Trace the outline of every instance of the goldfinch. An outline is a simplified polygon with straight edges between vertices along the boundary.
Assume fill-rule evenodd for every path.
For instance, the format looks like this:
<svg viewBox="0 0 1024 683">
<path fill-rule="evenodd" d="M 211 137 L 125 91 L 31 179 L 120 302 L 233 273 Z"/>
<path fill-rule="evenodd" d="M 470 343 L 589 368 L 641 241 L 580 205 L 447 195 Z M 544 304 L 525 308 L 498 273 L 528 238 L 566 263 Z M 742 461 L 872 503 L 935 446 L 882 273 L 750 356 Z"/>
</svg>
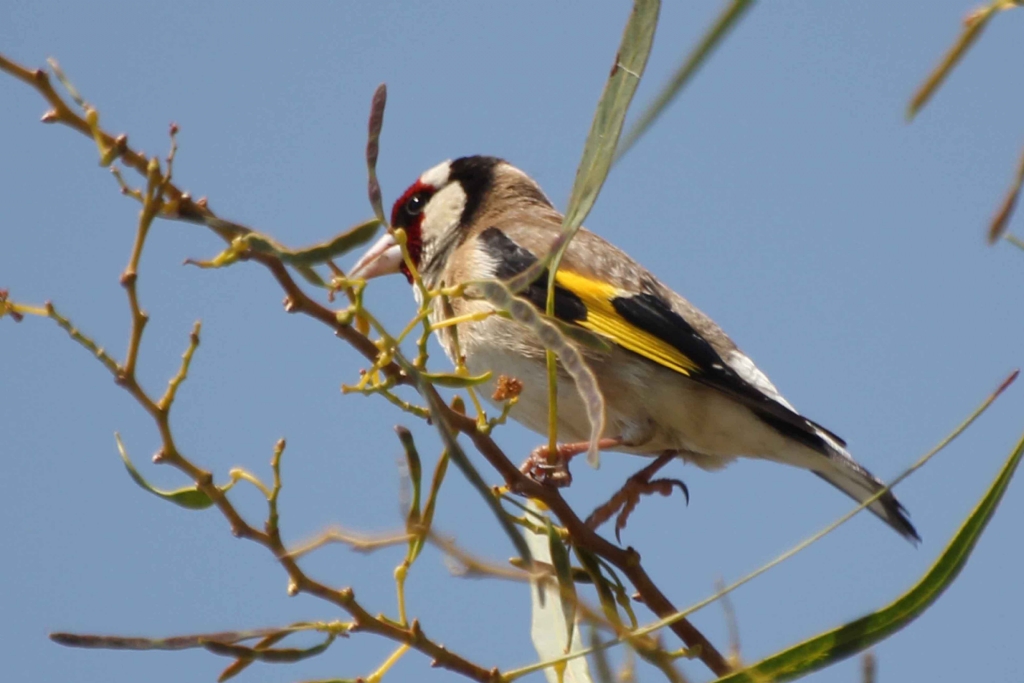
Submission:
<svg viewBox="0 0 1024 683">
<path fill-rule="evenodd" d="M 565 324 L 579 326 L 609 342 L 605 351 L 578 345 L 597 379 L 606 403 L 603 448 L 646 456 L 673 454 L 706 470 L 718 470 L 742 455 L 808 469 L 859 502 L 880 491 L 884 484 L 853 459 L 841 438 L 797 412 L 765 375 L 713 321 L 619 249 L 587 229 L 580 229 L 569 245 L 556 276 L 555 316 Z M 522 272 L 548 251 L 564 219 L 531 177 L 499 158 L 472 156 L 444 162 L 426 171 L 393 205 L 392 226 L 405 230 L 410 258 L 429 289 L 494 278 L 505 280 Z M 456 325 L 459 349 L 471 374 L 491 373 L 519 379 L 523 388 L 510 416 L 537 433 L 547 434 L 548 404 L 545 350 L 529 329 L 506 317 L 495 316 Z M 569 375 L 559 371 L 557 403 L 559 441 L 586 442 L 591 430 L 586 410 Z M 350 277 L 367 279 L 400 271 L 413 281 L 392 233 L 387 233 L 360 258 Z M 868 508 L 902 536 L 916 543 L 920 538 L 894 494 L 887 492 Z M 433 310 L 435 320 L 491 309 L 483 299 L 455 298 L 447 311 Z M 547 273 L 519 294 L 544 311 Z M 454 363 L 455 347 L 450 330 L 441 328 L 438 339 Z"/>
</svg>

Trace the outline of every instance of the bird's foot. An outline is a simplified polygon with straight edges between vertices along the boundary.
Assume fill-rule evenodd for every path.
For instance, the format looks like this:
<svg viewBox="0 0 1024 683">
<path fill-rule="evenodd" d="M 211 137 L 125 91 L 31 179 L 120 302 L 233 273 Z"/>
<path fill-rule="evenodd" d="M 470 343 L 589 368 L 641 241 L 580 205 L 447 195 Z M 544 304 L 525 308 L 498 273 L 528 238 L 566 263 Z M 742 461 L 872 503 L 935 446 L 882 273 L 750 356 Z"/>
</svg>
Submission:
<svg viewBox="0 0 1024 683">
<path fill-rule="evenodd" d="M 689 493 L 686 484 L 678 479 L 664 478 L 652 479 L 653 475 L 665 465 L 677 457 L 677 452 L 665 452 L 656 458 L 655 461 L 630 477 L 622 487 L 604 504 L 593 511 L 586 521 L 587 526 L 592 529 L 596 529 L 617 513 L 615 528 L 616 539 L 621 543 L 620 533 L 626 526 L 628 519 L 643 495 L 658 493 L 664 496 L 669 496 L 677 485 L 689 504 Z"/>
<path fill-rule="evenodd" d="M 540 483 L 559 488 L 567 487 L 572 483 L 572 477 L 568 467 L 570 461 L 576 456 L 589 450 L 590 443 L 586 441 L 570 443 L 557 444 L 553 457 L 549 446 L 545 445 L 540 446 L 533 450 L 529 456 L 520 467 L 520 471 Z M 598 441 L 598 449 L 608 449 L 622 444 L 622 438 L 605 438 Z"/>
</svg>

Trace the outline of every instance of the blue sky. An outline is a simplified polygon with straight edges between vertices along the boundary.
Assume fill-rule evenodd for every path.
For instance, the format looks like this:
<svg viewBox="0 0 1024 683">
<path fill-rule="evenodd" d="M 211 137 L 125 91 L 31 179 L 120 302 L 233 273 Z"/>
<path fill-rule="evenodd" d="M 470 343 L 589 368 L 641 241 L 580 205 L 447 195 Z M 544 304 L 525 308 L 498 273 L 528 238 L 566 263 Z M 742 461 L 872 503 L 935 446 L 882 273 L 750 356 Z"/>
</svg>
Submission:
<svg viewBox="0 0 1024 683">
<path fill-rule="evenodd" d="M 985 246 L 982 231 L 1009 182 L 1024 139 L 1024 92 L 1006 84 L 1019 53 L 1024 12 L 1000 15 L 937 97 L 911 126 L 902 117 L 909 95 L 953 39 L 971 3 L 932 0 L 901 3 L 775 3 L 756 6 L 680 99 L 614 171 L 586 225 L 621 246 L 717 320 L 803 412 L 846 438 L 855 457 L 884 478 L 898 473 L 950 431 L 1022 360 L 1024 253 L 1007 244 Z M 563 203 L 627 13 L 625 4 L 314 3 L 263 5 L 232 3 L 45 3 L 9 0 L 0 12 L 0 51 L 33 66 L 54 55 L 112 130 L 127 132 L 135 147 L 163 154 L 170 120 L 181 125 L 176 180 L 219 212 L 296 245 L 312 243 L 368 216 L 362 153 L 368 101 L 377 83 L 388 82 L 389 98 L 379 167 L 386 203 L 437 161 L 474 152 L 504 156 L 537 178 L 556 203 Z M 285 595 L 286 577 L 263 549 L 232 539 L 221 516 L 175 509 L 134 487 L 116 458 L 115 429 L 147 476 L 167 489 L 185 484 L 176 473 L 147 464 L 159 441 L 151 423 L 99 366 L 48 321 L 0 322 L 0 422 L 6 466 L 0 574 L 0 636 L 12 680 L 212 681 L 225 662 L 207 653 L 115 653 L 62 649 L 45 639 L 50 630 L 159 635 L 337 618 L 325 603 Z M 185 257 L 210 257 L 221 245 L 195 225 L 159 223 L 143 258 L 139 292 L 150 315 L 139 373 L 156 392 L 175 369 L 193 319 L 204 320 L 203 341 L 172 421 L 184 451 L 222 477 L 236 464 L 265 474 L 274 440 L 287 436 L 282 503 L 285 536 L 297 541 L 333 523 L 369 532 L 400 525 L 397 422 L 412 427 L 428 465 L 439 451 L 433 434 L 378 400 L 339 394 L 366 363 L 315 322 L 282 314 L 281 293 L 263 270 L 246 264 L 214 272 L 180 266 Z M 0 200 L 4 208 L 0 285 L 24 302 L 50 300 L 111 351 L 123 355 L 129 316 L 117 279 L 128 257 L 138 207 L 120 196 L 87 138 L 37 123 L 44 107 L 36 92 L 0 76 Z M 733 595 L 746 660 L 756 659 L 888 602 L 920 576 L 977 500 L 1024 429 L 1024 387 L 1013 387 L 967 434 L 897 490 L 925 541 L 917 550 L 867 515 Z M 813 476 L 774 465 L 743 461 L 716 475 L 678 465 L 669 471 L 689 484 L 691 503 L 659 499 L 641 504 L 622 539 L 640 550 L 651 574 L 680 607 L 759 566 L 849 509 L 850 501 Z M 883 680 L 1019 680 L 1023 492 L 1014 485 L 962 576 L 927 614 L 876 649 Z M 436 639 L 482 663 L 509 669 L 532 661 L 527 588 L 452 578 L 437 551 L 428 551 L 410 577 L 410 609 Z M 401 551 L 364 556 L 334 547 L 308 559 L 308 570 L 334 584 L 352 586 L 371 611 L 394 613 L 393 570 Z M 638 102 L 649 99 L 720 8 L 718 2 L 667 3 Z M 503 560 L 513 552 L 474 492 L 453 471 L 438 513 L 437 526 L 480 554 Z M 239 680 L 283 681 L 369 674 L 389 653 L 390 643 L 361 635 L 298 667 L 255 666 Z M 612 453 L 597 472 L 578 464 L 568 497 L 584 515 L 641 463 Z M 393 328 L 413 312 L 411 292 L 399 278 L 372 283 L 371 304 Z M 392 680 L 450 681 L 414 652 L 397 664 Z M 513 425 L 498 434 L 508 454 L 526 454 L 539 437 Z M 721 610 L 712 606 L 693 619 L 717 644 L 727 642 Z M 822 682 L 859 680 L 856 661 L 816 674 Z M 258 494 L 241 486 L 236 501 L 248 515 L 263 514 Z M 693 679 L 707 678 L 700 664 L 688 664 Z"/>
</svg>

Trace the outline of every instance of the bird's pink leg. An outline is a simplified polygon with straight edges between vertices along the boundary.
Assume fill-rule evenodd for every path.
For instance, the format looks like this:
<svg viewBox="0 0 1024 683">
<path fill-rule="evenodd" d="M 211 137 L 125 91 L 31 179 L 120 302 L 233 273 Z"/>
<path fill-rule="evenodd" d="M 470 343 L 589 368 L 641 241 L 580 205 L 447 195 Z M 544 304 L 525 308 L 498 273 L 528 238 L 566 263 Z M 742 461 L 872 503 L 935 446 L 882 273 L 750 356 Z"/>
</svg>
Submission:
<svg viewBox="0 0 1024 683">
<path fill-rule="evenodd" d="M 558 444 L 553 459 L 547 445 L 540 446 L 532 451 L 530 455 L 520 468 L 522 472 L 539 482 L 560 488 L 569 486 L 572 481 L 568 466 L 572 458 L 588 451 L 590 443 L 585 441 L 572 443 Z M 599 451 L 622 445 L 623 441 L 621 437 L 599 439 L 598 444 Z"/>
</svg>

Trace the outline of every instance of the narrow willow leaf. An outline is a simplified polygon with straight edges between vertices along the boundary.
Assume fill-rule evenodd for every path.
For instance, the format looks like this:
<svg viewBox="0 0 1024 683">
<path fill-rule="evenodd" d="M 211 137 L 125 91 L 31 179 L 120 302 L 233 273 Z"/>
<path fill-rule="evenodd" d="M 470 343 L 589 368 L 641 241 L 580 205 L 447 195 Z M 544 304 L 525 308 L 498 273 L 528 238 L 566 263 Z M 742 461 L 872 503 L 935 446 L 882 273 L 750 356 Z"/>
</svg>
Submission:
<svg viewBox="0 0 1024 683">
<path fill-rule="evenodd" d="M 264 638 L 294 632 L 295 628 L 287 627 L 285 628 L 271 628 L 221 632 L 157 638 L 107 636 L 58 632 L 48 635 L 52 641 L 65 646 L 92 649 L 155 650 L 181 650 L 202 647 L 205 642 L 214 641 L 222 643 L 233 643 L 256 638 Z"/>
<path fill-rule="evenodd" d="M 566 652 L 572 647 L 574 632 L 576 631 L 575 622 L 577 595 L 573 579 L 571 563 L 568 552 L 555 527 L 548 518 L 547 523 L 547 531 L 549 552 L 558 584 L 561 609 L 564 614 L 567 640 Z"/>
<path fill-rule="evenodd" d="M 248 233 L 243 237 L 235 237 L 229 246 L 213 258 L 208 260 L 188 258 L 183 263 L 205 269 L 215 269 L 229 266 L 239 261 L 247 251 L 249 244 L 245 237 L 256 233 Z M 309 266 L 298 264 L 292 264 L 296 271 L 308 282 L 314 286 L 323 288 L 327 286 L 321 277 Z M 260 248 L 256 250 L 266 253 L 274 253 L 278 255 L 282 253 L 271 248 L 272 243 L 268 237 L 258 236 L 253 240 Z"/>
<path fill-rule="evenodd" d="M 788 681 L 818 670 L 866 649 L 906 626 L 924 612 L 952 583 L 966 564 L 983 531 L 997 508 L 1024 453 L 1024 438 L 1022 438 L 985 494 L 933 565 L 913 587 L 889 605 L 873 613 L 822 634 L 765 659 L 740 672 L 718 679 L 718 683 L 755 683 L 761 681 Z"/>
<path fill-rule="evenodd" d="M 993 244 L 1006 233 L 1010 218 L 1018 201 L 1024 182 L 1024 152 L 1022 152 L 1015 178 L 1000 207 L 990 224 L 988 235 L 989 244 Z"/>
<path fill-rule="evenodd" d="M 536 280 L 544 270 L 548 268 L 546 315 L 554 318 L 555 279 L 559 265 L 569 244 L 594 205 L 610 169 L 625 117 L 648 60 L 660 11 L 660 0 L 634 0 L 633 7 L 605 87 L 599 100 L 570 195 L 560 233 L 551 244 L 546 254 L 522 273 L 508 282 L 511 292 L 518 292 Z M 546 358 L 548 380 L 549 446 L 554 449 L 557 437 L 557 367 L 552 349 L 548 347 Z M 595 429 L 604 419 L 595 420 L 588 403 L 588 415 L 591 419 L 592 430 L 587 459 L 590 466 L 597 467 L 599 463 L 598 443 L 601 433 Z"/>
<path fill-rule="evenodd" d="M 438 495 L 446 474 L 449 458 L 447 450 L 443 450 L 436 466 L 425 506 L 424 506 L 421 523 L 424 529 L 431 528 Z M 416 560 L 426 542 L 426 534 L 416 536 L 412 541 L 412 548 L 409 558 L 410 563 Z"/>
<path fill-rule="evenodd" d="M 213 640 L 201 642 L 202 647 L 215 654 L 232 657 L 272 663 L 292 663 L 313 657 L 323 653 L 336 639 L 335 633 L 330 633 L 323 642 L 315 646 L 303 649 L 295 648 L 275 648 L 257 649 Z"/>
<path fill-rule="evenodd" d="M 652 46 L 660 8 L 659 0 L 635 0 L 632 12 L 623 33 L 623 37 L 608 79 L 596 109 L 570 196 L 563 225 L 563 232 L 569 239 L 574 234 L 591 210 L 610 169 L 627 112 L 646 65 Z"/>
<path fill-rule="evenodd" d="M 368 174 L 368 195 L 370 203 L 376 217 L 381 225 L 388 225 L 383 209 L 381 188 L 377 176 L 376 167 L 379 154 L 379 140 L 382 128 L 387 96 L 386 84 L 381 83 L 375 91 L 371 103 L 371 108 L 368 123 L 368 136 L 366 148 L 366 158 Z"/>
<path fill-rule="evenodd" d="M 610 623 L 620 626 L 622 622 L 616 607 L 616 600 L 613 589 L 603 575 L 598 558 L 590 551 L 574 546 L 574 551 L 582 567 L 589 575 L 598 593 L 598 598 L 605 616 Z"/>
<path fill-rule="evenodd" d="M 602 575 L 607 574 L 609 578 L 607 581 L 608 589 L 614 593 L 616 602 L 630 620 L 630 628 L 636 628 L 638 624 L 638 620 L 634 611 L 632 598 L 629 592 L 618 575 L 614 567 L 604 560 L 594 556 L 594 561 L 599 563 L 603 569 Z"/>
<path fill-rule="evenodd" d="M 217 683 L 222 683 L 236 676 L 250 666 L 254 660 L 246 658 L 237 658 L 223 670 L 217 679 Z M 254 649 L 265 649 L 275 644 L 287 636 L 290 632 L 281 632 L 275 634 L 269 635 L 263 638 L 254 645 Z"/>
<path fill-rule="evenodd" d="M 422 465 L 416 446 L 411 433 L 406 427 L 400 425 L 395 427 L 396 432 L 405 452 L 409 477 L 412 488 L 412 497 L 407 518 L 407 528 L 419 523 L 421 515 L 420 511 L 421 501 Z"/>
<path fill-rule="evenodd" d="M 987 24 L 994 15 L 998 5 L 1005 4 L 1002 0 L 996 0 L 990 5 L 979 9 L 970 15 L 964 22 L 964 28 L 954 44 L 943 57 L 941 61 L 925 80 L 912 97 L 908 107 L 906 115 L 908 120 L 912 120 L 930 99 L 981 34 Z"/>
<path fill-rule="evenodd" d="M 408 361 L 396 354 L 396 360 L 404 371 L 416 379 L 417 389 L 427 402 L 433 423 L 437 429 L 450 458 L 460 470 L 469 482 L 478 492 L 493 512 L 499 524 L 510 540 L 522 559 L 528 566 L 532 565 L 532 555 L 529 547 L 521 534 L 479 473 L 459 444 L 454 432 L 444 416 L 446 407 L 437 392 Z"/>
<path fill-rule="evenodd" d="M 560 234 L 551 245 L 547 254 L 522 273 L 508 281 L 512 292 L 519 292 L 532 283 L 554 262 L 549 274 L 552 283 L 564 249 L 580 227 L 592 208 L 610 169 L 628 108 L 644 70 L 652 45 L 660 8 L 660 0 L 635 0 L 608 79 L 598 103 L 569 198 Z M 548 293 L 550 307 L 553 296 L 553 283 Z"/>
<path fill-rule="evenodd" d="M 286 248 L 267 236 L 256 233 L 250 233 L 239 239 L 245 246 L 254 251 L 278 256 L 284 263 L 295 266 L 311 266 L 321 264 L 331 259 L 342 256 L 369 241 L 374 235 L 382 221 L 375 217 L 357 225 L 327 241 L 304 248 L 295 250 Z"/>
<path fill-rule="evenodd" d="M 212 499 L 206 494 L 195 486 L 169 491 L 160 490 L 148 483 L 135 468 L 128 455 L 119 434 L 115 433 L 115 437 L 120 456 L 127 470 L 133 481 L 146 491 L 186 509 L 201 510 L 208 508 L 213 505 Z M 225 492 L 234 484 L 230 483 L 220 488 Z"/>
<path fill-rule="evenodd" d="M 272 255 L 294 268 L 302 277 L 315 286 L 322 287 L 326 286 L 323 280 L 311 267 L 339 257 L 364 244 L 372 238 L 381 223 L 376 217 L 360 224 L 322 243 L 295 250 L 289 249 L 269 236 L 254 232 L 248 232 L 234 238 L 229 246 L 214 258 L 209 260 L 187 259 L 186 263 L 203 268 L 219 268 L 233 264 L 249 251 L 264 254 Z"/>
<path fill-rule="evenodd" d="M 731 0 L 723 12 L 719 15 L 714 23 L 704 34 L 694 49 L 684 60 L 658 94 L 624 136 L 615 154 L 614 162 L 618 162 L 648 130 L 667 107 L 681 92 L 693 76 L 705 62 L 749 8 L 753 6 L 753 0 Z"/>
<path fill-rule="evenodd" d="M 557 660 L 565 657 L 566 652 L 574 653 L 582 651 L 583 647 L 578 625 L 573 618 L 571 643 L 566 627 L 572 617 L 566 613 L 564 601 L 551 599 L 549 593 L 545 599 L 542 579 L 531 579 L 531 597 L 532 605 L 531 638 L 541 661 Z M 592 683 L 587 661 L 583 656 L 567 661 L 561 660 L 543 669 L 548 683 Z M 535 533 L 527 529 L 524 534 L 534 557 L 540 562 L 554 565 L 554 559 L 551 554 L 551 543 L 547 533 Z M 531 511 L 546 518 L 539 505 L 531 499 L 527 505 Z M 550 529 L 550 521 L 546 524 Z"/>
</svg>

